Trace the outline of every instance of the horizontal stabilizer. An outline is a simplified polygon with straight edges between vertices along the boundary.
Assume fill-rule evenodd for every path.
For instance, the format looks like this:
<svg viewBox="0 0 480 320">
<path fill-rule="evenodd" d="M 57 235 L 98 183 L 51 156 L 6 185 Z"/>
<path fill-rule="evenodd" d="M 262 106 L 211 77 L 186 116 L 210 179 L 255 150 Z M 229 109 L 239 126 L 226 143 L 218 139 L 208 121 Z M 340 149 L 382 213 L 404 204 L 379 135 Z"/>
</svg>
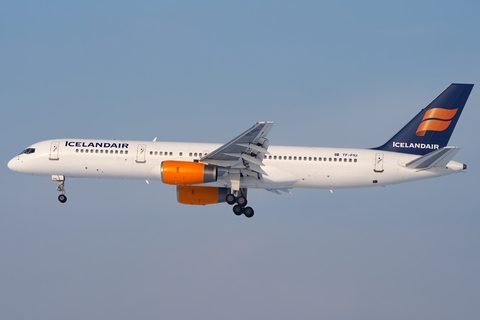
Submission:
<svg viewBox="0 0 480 320">
<path fill-rule="evenodd" d="M 444 147 L 429 153 L 414 160 L 406 164 L 406 167 L 414 169 L 429 169 L 433 167 L 440 167 L 445 166 L 452 160 L 455 155 L 460 149 L 459 147 Z"/>
</svg>

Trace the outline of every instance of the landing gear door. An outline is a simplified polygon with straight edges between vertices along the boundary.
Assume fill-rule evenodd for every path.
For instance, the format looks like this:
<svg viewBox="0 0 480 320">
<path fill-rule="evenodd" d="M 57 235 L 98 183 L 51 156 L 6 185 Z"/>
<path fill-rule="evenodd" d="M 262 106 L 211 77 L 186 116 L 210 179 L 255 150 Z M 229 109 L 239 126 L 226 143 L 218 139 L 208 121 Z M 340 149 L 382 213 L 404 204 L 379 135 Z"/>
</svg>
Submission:
<svg viewBox="0 0 480 320">
<path fill-rule="evenodd" d="M 384 171 L 383 165 L 384 159 L 384 154 L 382 153 L 376 153 L 375 157 L 374 172 L 376 172 L 380 173 Z"/>
<path fill-rule="evenodd" d="M 139 163 L 145 163 L 146 161 L 146 146 L 145 144 L 141 144 L 137 146 L 136 162 Z"/>
<path fill-rule="evenodd" d="M 53 141 L 51 144 L 49 158 L 49 160 L 58 160 L 59 158 L 59 142 L 57 141 Z"/>
</svg>

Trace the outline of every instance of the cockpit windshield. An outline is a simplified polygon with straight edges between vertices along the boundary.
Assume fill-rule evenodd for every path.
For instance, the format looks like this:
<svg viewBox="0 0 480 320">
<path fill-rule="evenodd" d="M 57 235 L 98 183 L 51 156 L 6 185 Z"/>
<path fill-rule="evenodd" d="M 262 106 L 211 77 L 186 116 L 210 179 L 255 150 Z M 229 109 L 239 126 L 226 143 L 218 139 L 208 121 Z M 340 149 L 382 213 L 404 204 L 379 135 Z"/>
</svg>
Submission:
<svg viewBox="0 0 480 320">
<path fill-rule="evenodd" d="M 31 154 L 35 152 L 35 148 L 28 148 L 24 150 L 19 154 Z"/>
</svg>

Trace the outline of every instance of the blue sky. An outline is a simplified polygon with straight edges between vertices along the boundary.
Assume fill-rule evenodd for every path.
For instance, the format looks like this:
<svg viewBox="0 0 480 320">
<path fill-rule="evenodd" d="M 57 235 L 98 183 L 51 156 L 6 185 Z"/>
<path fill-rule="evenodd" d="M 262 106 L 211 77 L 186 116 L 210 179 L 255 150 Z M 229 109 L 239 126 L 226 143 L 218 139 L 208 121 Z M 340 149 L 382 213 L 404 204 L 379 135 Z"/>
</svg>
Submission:
<svg viewBox="0 0 480 320">
<path fill-rule="evenodd" d="M 267 1 L 146 1 L 134 4 L 127 1 L 22 1 L 8 1 L 0 3 L 0 132 L 2 137 L 0 199 L 0 317 L 7 319 L 150 319 L 154 318 L 265 319 L 319 318 L 340 319 L 476 319 L 480 311 L 480 253 L 478 183 L 480 176 L 478 165 L 480 50 L 479 1 L 407 1 L 392 3 L 377 1 L 301 1 L 289 2 Z M 269 135 L 271 144 L 358 147 L 381 146 L 452 81 L 476 84 L 449 144 L 463 147 L 455 159 L 469 165 L 467 173 L 383 188 L 348 190 L 293 190 L 293 195 L 278 196 L 261 190 L 251 190 L 248 199 L 257 212 L 253 219 L 237 218 L 226 204 L 202 207 L 183 206 L 176 202 L 175 189 L 158 181 L 71 179 L 66 183 L 68 203 L 58 204 L 55 184 L 49 178 L 16 174 L 5 167 L 9 159 L 33 142 L 56 138 L 89 138 L 226 142 L 258 121 L 271 120 L 276 122 Z"/>
</svg>

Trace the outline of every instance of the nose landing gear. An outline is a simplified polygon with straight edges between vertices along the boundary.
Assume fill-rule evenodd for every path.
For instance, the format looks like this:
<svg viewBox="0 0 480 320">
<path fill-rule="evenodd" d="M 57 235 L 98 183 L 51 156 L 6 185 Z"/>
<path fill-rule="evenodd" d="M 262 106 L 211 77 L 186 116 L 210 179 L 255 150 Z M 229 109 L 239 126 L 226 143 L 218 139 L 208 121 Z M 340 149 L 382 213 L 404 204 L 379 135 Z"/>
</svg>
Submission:
<svg viewBox="0 0 480 320">
<path fill-rule="evenodd" d="M 56 181 L 58 182 L 58 186 L 56 188 L 57 191 L 61 192 L 61 193 L 58 197 L 59 202 L 64 203 L 67 201 L 67 197 L 65 195 L 65 177 L 62 175 L 52 175 L 52 181 Z"/>
<path fill-rule="evenodd" d="M 65 203 L 67 201 L 67 197 L 63 194 L 62 194 L 58 196 L 58 200 L 62 203 Z"/>
</svg>

